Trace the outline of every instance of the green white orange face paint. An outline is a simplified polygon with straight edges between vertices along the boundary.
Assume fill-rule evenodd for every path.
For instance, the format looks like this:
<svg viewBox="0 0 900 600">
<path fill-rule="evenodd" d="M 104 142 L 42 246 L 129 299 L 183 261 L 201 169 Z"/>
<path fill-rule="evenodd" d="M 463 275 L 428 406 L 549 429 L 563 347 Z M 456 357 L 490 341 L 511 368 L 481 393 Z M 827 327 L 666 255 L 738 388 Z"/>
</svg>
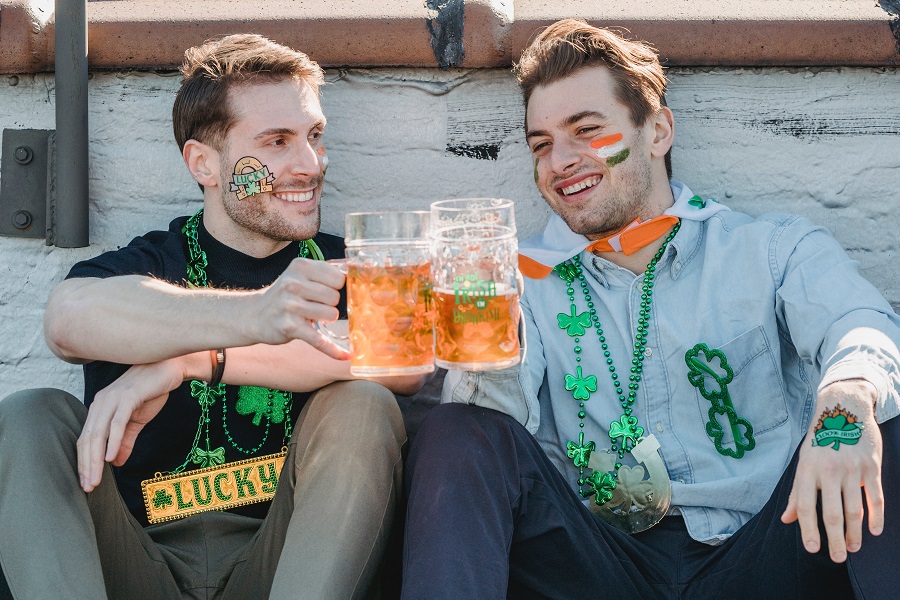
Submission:
<svg viewBox="0 0 900 600">
<path fill-rule="evenodd" d="M 625 146 L 623 142 L 623 134 L 618 133 L 593 140 L 590 144 L 591 148 L 595 149 L 598 157 L 605 159 L 608 167 L 612 167 L 621 163 L 630 155 L 630 149 Z"/>
<path fill-rule="evenodd" d="M 533 173 L 535 184 L 538 184 L 539 179 L 538 170 L 539 158 L 535 158 L 534 161 L 534 169 Z"/>
<path fill-rule="evenodd" d="M 259 194 L 273 191 L 272 183 L 276 179 L 269 171 L 267 166 L 263 165 L 257 158 L 247 156 L 238 160 L 235 166 L 232 181 L 230 185 L 230 191 L 235 192 L 239 200 Z"/>
</svg>

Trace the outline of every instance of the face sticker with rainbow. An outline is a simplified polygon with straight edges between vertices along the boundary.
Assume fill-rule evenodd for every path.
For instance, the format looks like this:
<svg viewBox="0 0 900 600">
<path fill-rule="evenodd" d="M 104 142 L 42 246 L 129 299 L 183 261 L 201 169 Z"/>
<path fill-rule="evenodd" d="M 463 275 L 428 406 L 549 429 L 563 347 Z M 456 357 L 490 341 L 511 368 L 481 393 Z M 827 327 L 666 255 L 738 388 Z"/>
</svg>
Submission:
<svg viewBox="0 0 900 600">
<path fill-rule="evenodd" d="M 316 150 L 317 156 L 321 157 L 321 161 L 323 166 L 322 171 L 324 176 L 327 171 L 329 160 L 324 146 L 319 146 Z"/>
<path fill-rule="evenodd" d="M 275 179 L 274 175 L 270 174 L 268 167 L 263 165 L 257 158 L 247 156 L 238 160 L 235 165 L 233 177 L 229 191 L 236 192 L 239 200 L 265 192 L 271 192 L 273 188 L 271 184 Z"/>
<path fill-rule="evenodd" d="M 620 133 L 618 133 L 593 140 L 589 145 L 595 149 L 598 157 L 606 159 L 606 163 L 608 167 L 612 167 L 621 163 L 630 155 L 630 149 L 626 147 L 622 141 L 624 136 Z"/>
</svg>

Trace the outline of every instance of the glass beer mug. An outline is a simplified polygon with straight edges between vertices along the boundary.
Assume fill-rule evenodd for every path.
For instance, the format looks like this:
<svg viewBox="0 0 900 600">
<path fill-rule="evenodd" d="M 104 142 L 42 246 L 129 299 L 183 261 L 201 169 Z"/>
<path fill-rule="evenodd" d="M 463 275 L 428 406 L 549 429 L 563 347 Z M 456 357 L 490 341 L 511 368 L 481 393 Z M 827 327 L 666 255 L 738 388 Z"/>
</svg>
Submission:
<svg viewBox="0 0 900 600">
<path fill-rule="evenodd" d="M 317 329 L 350 352 L 351 374 L 362 376 L 379 376 L 426 373 L 434 370 L 434 353 L 433 314 L 431 291 L 430 244 L 428 237 L 429 215 L 427 211 L 348 213 L 345 218 L 345 260 L 337 262 L 346 275 L 349 328 L 349 349 L 345 341 L 347 337 L 338 336 L 317 322 Z"/>
<path fill-rule="evenodd" d="M 517 364 L 520 359 L 518 330 L 520 317 L 516 274 L 517 262 L 517 243 L 513 201 L 486 198 L 438 201 L 431 205 L 432 268 L 435 304 L 437 312 L 435 326 L 435 364 L 445 368 L 477 371 L 499 369 Z"/>
</svg>

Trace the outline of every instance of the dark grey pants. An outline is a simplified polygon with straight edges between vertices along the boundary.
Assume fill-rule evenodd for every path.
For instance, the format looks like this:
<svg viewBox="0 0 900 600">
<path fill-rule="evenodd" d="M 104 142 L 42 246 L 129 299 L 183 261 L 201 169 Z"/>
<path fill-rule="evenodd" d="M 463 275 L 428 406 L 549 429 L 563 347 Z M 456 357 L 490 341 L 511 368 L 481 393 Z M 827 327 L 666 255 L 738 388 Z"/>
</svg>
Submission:
<svg viewBox="0 0 900 600">
<path fill-rule="evenodd" d="M 400 486 L 405 431 L 395 397 L 382 386 L 368 382 L 340 382 L 323 388 L 311 398 L 298 419 L 273 503 L 264 521 L 225 512 L 210 512 L 143 528 L 125 508 L 108 466 L 99 487 L 87 495 L 79 488 L 75 448 L 87 411 L 76 398 L 60 390 L 45 389 L 20 392 L 0 401 L 0 565 L 15 599 L 164 600 L 185 598 L 234 600 L 306 598 L 343 599 L 364 597 L 374 580 L 388 539 Z"/>
</svg>

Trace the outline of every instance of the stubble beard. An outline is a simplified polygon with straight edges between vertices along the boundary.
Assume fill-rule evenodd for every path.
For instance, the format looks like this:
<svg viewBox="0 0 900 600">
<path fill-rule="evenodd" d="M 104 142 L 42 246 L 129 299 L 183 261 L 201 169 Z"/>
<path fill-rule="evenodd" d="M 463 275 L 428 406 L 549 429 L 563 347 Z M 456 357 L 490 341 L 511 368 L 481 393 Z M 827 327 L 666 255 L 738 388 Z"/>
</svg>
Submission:
<svg viewBox="0 0 900 600">
<path fill-rule="evenodd" d="M 576 207 L 566 210 L 561 204 L 556 211 L 574 233 L 586 236 L 590 239 L 600 239 L 623 229 L 637 218 L 646 219 L 656 215 L 648 215 L 652 183 L 650 166 L 648 162 L 639 158 L 634 152 L 630 158 L 634 159 L 628 171 L 618 173 L 618 190 L 610 190 L 611 196 L 596 201 L 585 207 Z"/>
<path fill-rule="evenodd" d="M 304 217 L 301 223 L 289 221 L 269 204 L 278 201 L 270 197 L 280 189 L 294 189 L 308 187 L 310 182 L 292 181 L 285 181 L 271 192 L 247 197 L 242 200 L 238 199 L 236 193 L 222 189 L 222 201 L 225 212 L 232 221 L 243 228 L 275 241 L 294 241 L 312 238 L 320 230 L 320 203 L 316 206 L 315 211 Z M 222 182 L 230 182 L 232 170 L 222 165 Z M 321 175 L 313 182 L 319 190 L 317 194 L 321 197 L 320 191 L 325 175 Z"/>
</svg>

